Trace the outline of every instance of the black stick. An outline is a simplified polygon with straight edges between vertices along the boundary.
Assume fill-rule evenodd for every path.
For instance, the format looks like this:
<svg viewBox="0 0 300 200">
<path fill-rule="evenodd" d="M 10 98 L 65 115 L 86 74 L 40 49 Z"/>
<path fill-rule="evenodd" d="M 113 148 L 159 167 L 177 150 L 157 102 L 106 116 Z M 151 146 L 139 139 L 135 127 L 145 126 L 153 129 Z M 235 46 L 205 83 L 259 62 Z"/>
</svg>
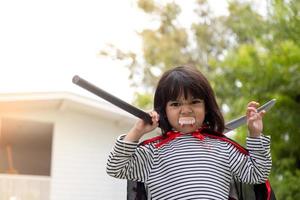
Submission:
<svg viewBox="0 0 300 200">
<path fill-rule="evenodd" d="M 100 97 L 111 103 L 120 108 L 143 120 L 147 123 L 150 124 L 152 124 L 152 120 L 151 116 L 147 113 L 141 110 L 122 100 L 103 90 L 85 80 L 77 75 L 75 75 L 72 80 L 73 83 L 83 88 Z"/>
</svg>

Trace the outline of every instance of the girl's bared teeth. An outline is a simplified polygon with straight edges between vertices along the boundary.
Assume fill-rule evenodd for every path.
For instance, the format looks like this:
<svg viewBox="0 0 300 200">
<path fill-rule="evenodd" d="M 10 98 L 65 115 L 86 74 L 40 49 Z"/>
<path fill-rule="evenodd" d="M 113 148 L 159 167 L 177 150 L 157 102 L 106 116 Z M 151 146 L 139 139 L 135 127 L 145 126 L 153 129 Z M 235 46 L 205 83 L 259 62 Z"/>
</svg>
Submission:
<svg viewBox="0 0 300 200">
<path fill-rule="evenodd" d="M 180 119 L 179 117 L 179 122 L 178 122 L 180 126 L 187 125 L 193 125 L 195 122 L 195 118 L 193 117 L 181 117 Z"/>
</svg>

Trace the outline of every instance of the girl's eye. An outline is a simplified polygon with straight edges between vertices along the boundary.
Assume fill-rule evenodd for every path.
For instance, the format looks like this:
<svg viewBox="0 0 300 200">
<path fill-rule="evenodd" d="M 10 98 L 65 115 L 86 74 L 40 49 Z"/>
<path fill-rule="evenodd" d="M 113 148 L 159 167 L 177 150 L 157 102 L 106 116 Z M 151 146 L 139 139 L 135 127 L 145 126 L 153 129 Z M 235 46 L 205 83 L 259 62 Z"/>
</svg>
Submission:
<svg viewBox="0 0 300 200">
<path fill-rule="evenodd" d="M 199 99 L 194 99 L 193 101 L 192 99 L 192 104 L 199 104 L 203 103 L 203 100 Z"/>
<path fill-rule="evenodd" d="M 173 102 L 169 104 L 171 105 L 169 106 L 176 107 L 177 107 L 181 105 L 179 102 Z"/>
</svg>

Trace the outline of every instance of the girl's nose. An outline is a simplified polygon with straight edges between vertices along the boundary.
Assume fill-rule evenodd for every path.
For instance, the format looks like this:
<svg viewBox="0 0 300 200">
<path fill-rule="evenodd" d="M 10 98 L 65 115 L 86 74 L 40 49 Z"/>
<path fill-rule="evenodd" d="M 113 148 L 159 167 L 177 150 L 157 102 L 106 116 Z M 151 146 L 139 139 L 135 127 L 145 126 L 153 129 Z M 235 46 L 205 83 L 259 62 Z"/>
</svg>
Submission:
<svg viewBox="0 0 300 200">
<path fill-rule="evenodd" d="M 187 103 L 183 104 L 182 103 L 181 110 L 181 114 L 188 114 L 192 112 L 191 106 Z"/>
</svg>

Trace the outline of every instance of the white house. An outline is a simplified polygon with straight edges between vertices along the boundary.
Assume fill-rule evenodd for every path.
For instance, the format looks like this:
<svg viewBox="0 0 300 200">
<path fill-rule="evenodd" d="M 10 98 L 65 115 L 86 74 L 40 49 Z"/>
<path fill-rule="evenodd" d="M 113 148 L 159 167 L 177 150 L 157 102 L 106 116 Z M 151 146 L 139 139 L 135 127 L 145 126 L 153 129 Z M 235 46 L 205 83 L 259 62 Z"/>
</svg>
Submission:
<svg viewBox="0 0 300 200">
<path fill-rule="evenodd" d="M 137 118 L 102 100 L 97 101 L 70 93 L 61 92 L 59 93 L 2 94 L 0 96 L 0 200 L 95 200 L 126 199 L 126 181 L 113 178 L 107 175 L 105 169 L 107 158 L 117 136 L 129 130 Z"/>
</svg>

